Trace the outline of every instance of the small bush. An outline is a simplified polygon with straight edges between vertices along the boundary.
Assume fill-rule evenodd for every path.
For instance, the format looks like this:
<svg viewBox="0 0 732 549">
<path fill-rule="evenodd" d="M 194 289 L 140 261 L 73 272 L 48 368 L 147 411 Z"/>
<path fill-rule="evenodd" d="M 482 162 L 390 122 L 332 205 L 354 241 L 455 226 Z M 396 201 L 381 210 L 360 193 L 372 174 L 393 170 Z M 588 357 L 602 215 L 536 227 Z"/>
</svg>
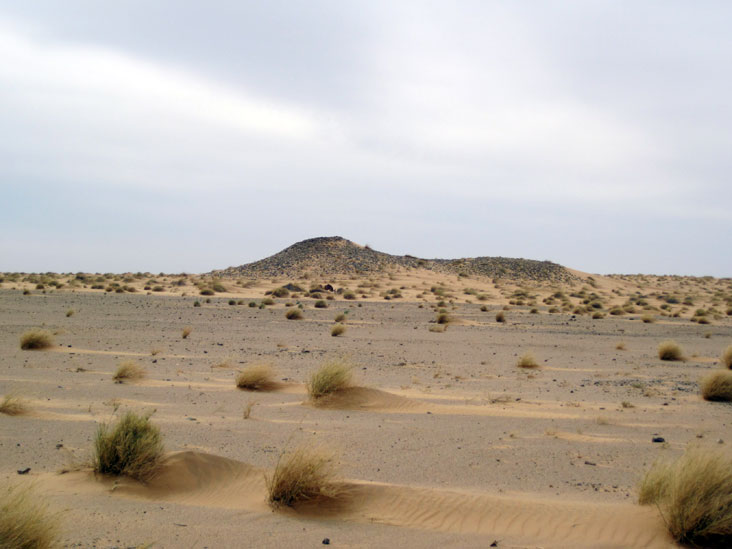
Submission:
<svg viewBox="0 0 732 549">
<path fill-rule="evenodd" d="M 343 292 L 343 298 L 347 300 L 354 300 L 357 298 L 356 293 L 350 290 L 347 290 Z"/>
<path fill-rule="evenodd" d="M 24 350 L 40 350 L 47 349 L 53 346 L 53 337 L 49 332 L 42 330 L 32 330 L 24 333 L 20 339 L 20 347 Z"/>
<path fill-rule="evenodd" d="M 68 311 L 67 309 L 66 316 L 67 318 L 72 316 L 74 315 L 74 311 L 73 309 L 69 309 Z"/>
<path fill-rule="evenodd" d="M 283 286 L 272 291 L 272 295 L 279 298 L 286 297 L 290 296 L 290 292 L 285 288 Z"/>
<path fill-rule="evenodd" d="M 316 400 L 322 397 L 349 386 L 352 379 L 352 371 L 349 365 L 340 361 L 331 361 L 322 365 L 310 378 L 307 385 L 308 392 L 311 399 Z"/>
<path fill-rule="evenodd" d="M 639 494 L 640 505 L 656 504 L 660 510 L 669 531 L 673 538 L 683 544 L 702 547 L 727 547 L 732 533 L 732 460 L 720 452 L 701 448 L 692 448 L 674 462 L 658 462 L 647 472 L 640 485 Z"/>
<path fill-rule="evenodd" d="M 723 352 L 721 356 L 721 363 L 725 368 L 732 369 L 732 345 L 729 345 Z"/>
<path fill-rule="evenodd" d="M 200 301 L 196 300 L 195 302 L 194 300 L 193 307 L 201 307 L 201 305 Z"/>
<path fill-rule="evenodd" d="M 497 313 L 495 317 L 496 322 L 501 323 L 506 323 L 505 314 L 501 311 Z"/>
<path fill-rule="evenodd" d="M 269 388 L 273 385 L 273 379 L 274 375 L 272 367 L 267 364 L 252 364 L 239 372 L 236 378 L 236 386 L 241 389 L 252 390 L 265 390 Z"/>
<path fill-rule="evenodd" d="M 660 343 L 658 349 L 658 355 L 659 359 L 667 361 L 679 361 L 683 360 L 683 353 L 681 347 L 676 342 L 671 340 L 667 340 Z"/>
<path fill-rule="evenodd" d="M 346 314 L 342 313 L 340 313 L 334 318 L 335 322 L 342 323 L 344 323 L 346 320 L 347 319 Z"/>
<path fill-rule="evenodd" d="M 8 549 L 45 549 L 56 546 L 60 528 L 59 515 L 50 513 L 47 506 L 42 498 L 36 496 L 29 487 L 9 486 L 1 486 L 0 491 L 0 547 Z"/>
<path fill-rule="evenodd" d="M 342 494 L 342 489 L 340 484 L 336 482 L 337 472 L 335 466 L 335 460 L 333 455 L 323 450 L 306 447 L 300 447 L 291 453 L 280 455 L 273 474 L 266 477 L 266 483 L 268 494 L 268 502 L 271 507 L 276 509 L 282 506 L 293 507 L 302 503 L 335 498 Z"/>
<path fill-rule="evenodd" d="M 540 366 L 537 362 L 535 358 L 532 353 L 526 353 L 521 356 L 517 362 L 517 367 L 524 368 L 537 368 Z"/>
<path fill-rule="evenodd" d="M 452 319 L 446 312 L 442 312 L 437 315 L 436 322 L 438 324 L 449 324 L 452 320 Z"/>
<path fill-rule="evenodd" d="M 0 403 L 0 413 L 7 415 L 14 416 L 26 414 L 29 410 L 27 405 L 23 399 L 15 395 L 6 395 Z"/>
<path fill-rule="evenodd" d="M 647 314 L 645 314 L 641 316 L 641 319 L 643 323 L 653 323 L 655 322 L 655 318 L 653 315 Z"/>
<path fill-rule="evenodd" d="M 94 471 L 101 474 L 116 475 L 124 475 L 144 482 L 151 479 L 157 472 L 163 456 L 164 450 L 160 433 L 158 428 L 149 422 L 149 416 L 140 416 L 132 412 L 127 412 L 115 425 L 101 424 L 98 428 L 96 435 L 94 449 Z"/>
<path fill-rule="evenodd" d="M 285 317 L 289 320 L 299 320 L 303 318 L 303 316 L 302 311 L 298 308 L 291 308 L 285 313 Z"/>
<path fill-rule="evenodd" d="M 212 288 L 214 292 L 222 293 L 227 292 L 227 288 L 222 284 L 217 282 L 212 284 Z"/>
<path fill-rule="evenodd" d="M 332 327 L 331 332 L 331 336 L 336 337 L 342 335 L 346 330 L 346 326 L 340 323 L 337 323 Z"/>
<path fill-rule="evenodd" d="M 321 300 L 317 300 L 314 305 L 315 308 L 327 308 L 328 306 L 327 302 L 325 300 L 319 299 Z"/>
<path fill-rule="evenodd" d="M 215 293 L 213 289 L 207 288 L 205 288 L 200 291 L 200 295 L 205 296 L 210 296 L 215 295 Z"/>
<path fill-rule="evenodd" d="M 700 382 L 700 388 L 702 396 L 705 400 L 714 401 L 728 402 L 732 401 L 732 371 L 726 370 L 718 370 L 703 377 Z"/>
<path fill-rule="evenodd" d="M 118 383 L 122 383 L 126 381 L 139 379 L 145 376 L 145 371 L 136 361 L 131 360 L 120 363 L 113 377 L 113 380 Z"/>
<path fill-rule="evenodd" d="M 190 327 L 185 327 L 182 331 L 181 337 L 183 338 L 181 339 L 187 339 L 191 332 L 192 332 L 192 328 Z"/>
<path fill-rule="evenodd" d="M 274 300 L 270 298 L 264 298 L 266 299 L 262 299 L 261 304 L 266 306 L 270 306 L 275 304 Z"/>
<path fill-rule="evenodd" d="M 248 307 L 253 308 L 257 307 L 257 305 L 255 301 L 251 301 L 248 303 Z"/>
<path fill-rule="evenodd" d="M 605 314 L 601 312 L 597 311 L 592 314 L 592 319 L 603 319 L 605 316 Z"/>
<path fill-rule="evenodd" d="M 232 299 L 228 300 L 228 305 L 233 306 L 237 305 L 236 304 L 236 300 Z"/>
</svg>

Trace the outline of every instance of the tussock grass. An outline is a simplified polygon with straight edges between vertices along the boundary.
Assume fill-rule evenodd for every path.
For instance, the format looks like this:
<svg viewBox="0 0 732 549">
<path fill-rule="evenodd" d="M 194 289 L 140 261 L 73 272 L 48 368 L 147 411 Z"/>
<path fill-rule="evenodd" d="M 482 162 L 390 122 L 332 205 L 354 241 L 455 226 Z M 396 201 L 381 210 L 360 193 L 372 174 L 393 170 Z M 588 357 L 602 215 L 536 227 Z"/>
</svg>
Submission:
<svg viewBox="0 0 732 549">
<path fill-rule="evenodd" d="M 732 402 L 732 371 L 720 369 L 705 376 L 700 381 L 700 390 L 703 398 L 709 401 Z"/>
<path fill-rule="evenodd" d="M 112 379 L 119 384 L 124 382 L 143 378 L 146 373 L 143 367 L 141 367 L 136 361 L 128 360 L 120 363 Z"/>
<path fill-rule="evenodd" d="M 22 334 L 20 341 L 20 346 L 22 350 L 40 350 L 47 349 L 53 346 L 53 336 L 48 332 L 44 330 L 31 330 Z"/>
<path fill-rule="evenodd" d="M 668 340 L 660 343 L 658 349 L 658 355 L 659 359 L 667 361 L 680 361 L 684 360 L 683 352 L 681 346 L 673 340 Z"/>
<path fill-rule="evenodd" d="M 347 317 L 345 313 L 339 313 L 334 317 L 334 321 L 338 323 L 344 323 L 347 319 Z"/>
<path fill-rule="evenodd" d="M 35 495 L 30 487 L 24 487 L 5 485 L 0 488 L 0 547 L 7 549 L 46 549 L 55 546 L 60 533 L 60 515 L 49 512 L 48 507 L 43 500 Z"/>
<path fill-rule="evenodd" d="M 656 319 L 653 315 L 649 314 L 645 314 L 641 316 L 641 319 L 643 323 L 654 323 Z"/>
<path fill-rule="evenodd" d="M 252 364 L 239 372 L 236 378 L 236 386 L 241 389 L 256 391 L 270 389 L 274 384 L 274 372 L 272 366 L 268 364 Z"/>
<path fill-rule="evenodd" d="M 732 533 L 732 459 L 718 451 L 701 448 L 692 448 L 674 462 L 658 462 L 652 466 L 640 483 L 639 492 L 639 503 L 643 505 L 652 504 L 657 505 L 662 514 L 670 533 L 678 542 L 695 546 L 712 547 L 727 547 Z"/>
<path fill-rule="evenodd" d="M 732 369 L 732 345 L 729 345 L 723 352 L 721 356 L 721 363 L 724 367 L 728 369 Z"/>
<path fill-rule="evenodd" d="M 436 319 L 436 323 L 439 324 L 446 324 L 444 325 L 451 323 L 453 319 L 445 312 L 441 312 L 437 315 Z"/>
<path fill-rule="evenodd" d="M 128 476 L 143 482 L 151 479 L 158 471 L 164 451 L 161 434 L 158 428 L 150 423 L 149 416 L 142 416 L 128 411 L 115 425 L 101 424 L 98 428 L 95 439 L 93 464 L 95 472 L 103 474 Z"/>
<path fill-rule="evenodd" d="M 291 308 L 285 313 L 285 317 L 289 320 L 299 320 L 303 318 L 303 316 L 302 311 L 298 308 Z"/>
<path fill-rule="evenodd" d="M 313 401 L 344 388 L 348 387 L 352 380 L 352 370 L 350 365 L 342 361 L 334 360 L 323 364 L 317 371 L 312 374 L 307 384 L 308 394 Z"/>
<path fill-rule="evenodd" d="M 336 337 L 342 335 L 346 330 L 346 326 L 340 323 L 337 323 L 332 327 L 331 332 L 331 336 Z"/>
<path fill-rule="evenodd" d="M 10 394 L 5 396 L 0 404 L 0 413 L 12 416 L 23 415 L 29 412 L 28 406 L 24 400 L 16 395 Z"/>
<path fill-rule="evenodd" d="M 533 354 L 529 352 L 527 352 L 518 359 L 516 366 L 520 368 L 528 368 L 532 369 L 535 368 L 539 368 L 540 366 Z"/>
<path fill-rule="evenodd" d="M 321 448 L 299 447 L 293 452 L 280 455 L 274 471 L 271 476 L 266 476 L 266 483 L 268 494 L 268 503 L 274 509 L 284 506 L 293 507 L 306 502 L 315 502 L 325 499 L 333 499 L 343 494 L 343 488 L 337 481 L 337 472 L 334 454 Z"/>
<path fill-rule="evenodd" d="M 192 332 L 192 328 L 190 327 L 185 327 L 182 331 L 181 337 L 183 338 L 181 339 L 187 339 L 191 332 Z"/>
<path fill-rule="evenodd" d="M 503 312 L 498 312 L 495 317 L 496 322 L 500 323 L 504 323 L 506 322 L 505 315 Z"/>
</svg>

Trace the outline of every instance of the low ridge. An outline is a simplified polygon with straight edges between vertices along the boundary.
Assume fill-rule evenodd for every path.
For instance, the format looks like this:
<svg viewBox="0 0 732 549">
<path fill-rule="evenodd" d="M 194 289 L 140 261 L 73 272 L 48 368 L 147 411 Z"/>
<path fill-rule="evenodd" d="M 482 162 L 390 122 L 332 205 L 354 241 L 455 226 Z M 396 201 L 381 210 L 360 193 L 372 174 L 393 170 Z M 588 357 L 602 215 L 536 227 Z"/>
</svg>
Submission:
<svg viewBox="0 0 732 549">
<path fill-rule="evenodd" d="M 521 279 L 557 282 L 571 282 L 579 279 L 567 269 L 553 262 L 499 257 L 486 257 L 451 259 L 423 259 L 408 255 L 399 256 L 373 250 L 367 246 L 361 246 L 340 236 L 312 238 L 296 243 L 265 259 L 235 267 L 214 271 L 210 274 L 228 277 L 243 276 L 253 278 L 299 277 L 307 272 L 321 276 L 376 273 L 395 268 L 420 268 L 450 274 L 496 278 Z"/>
</svg>

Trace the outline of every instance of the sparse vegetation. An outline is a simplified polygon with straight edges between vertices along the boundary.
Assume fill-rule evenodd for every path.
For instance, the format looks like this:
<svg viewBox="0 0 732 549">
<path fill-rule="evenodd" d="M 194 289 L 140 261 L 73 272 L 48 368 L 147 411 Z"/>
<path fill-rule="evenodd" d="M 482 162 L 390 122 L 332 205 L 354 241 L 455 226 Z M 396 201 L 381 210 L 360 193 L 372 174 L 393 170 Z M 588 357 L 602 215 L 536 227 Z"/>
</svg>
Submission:
<svg viewBox="0 0 732 549">
<path fill-rule="evenodd" d="M 298 308 L 290 308 L 292 309 L 288 309 L 284 316 L 289 320 L 299 320 L 303 318 L 303 316 L 302 311 Z"/>
<path fill-rule="evenodd" d="M 266 476 L 266 483 L 268 494 L 268 503 L 275 509 L 282 506 L 293 507 L 299 504 L 325 499 L 332 499 L 342 494 L 342 489 L 340 484 L 336 482 L 336 476 L 335 460 L 333 455 L 321 449 L 316 449 L 308 447 L 301 447 L 290 453 L 280 455 L 274 471 L 271 476 Z"/>
<path fill-rule="evenodd" d="M 7 549 L 47 549 L 55 546 L 60 533 L 60 515 L 49 512 L 48 508 L 43 499 L 35 495 L 29 487 L 3 485 L 0 489 L 0 547 Z"/>
<path fill-rule="evenodd" d="M 338 323 L 332 327 L 331 332 L 331 336 L 336 337 L 341 335 L 346 331 L 346 327 L 344 324 Z"/>
<path fill-rule="evenodd" d="M 506 322 L 505 315 L 502 311 L 500 311 L 496 314 L 495 318 L 496 322 L 500 323 L 504 323 Z"/>
<path fill-rule="evenodd" d="M 723 352 L 721 356 L 721 363 L 724 367 L 728 369 L 732 369 L 732 345 L 729 345 Z"/>
<path fill-rule="evenodd" d="M 344 323 L 346 320 L 347 319 L 346 314 L 342 313 L 339 313 L 334 319 L 335 322 L 340 323 Z"/>
<path fill-rule="evenodd" d="M 334 392 L 349 386 L 352 379 L 352 370 L 350 365 L 342 361 L 334 360 L 323 364 L 316 372 L 312 374 L 307 384 L 308 393 L 311 399 L 316 400 Z"/>
<path fill-rule="evenodd" d="M 314 305 L 315 308 L 327 308 L 328 306 L 327 302 L 324 300 L 320 299 L 315 302 Z"/>
<path fill-rule="evenodd" d="M 142 416 L 128 411 L 115 425 L 101 424 L 98 428 L 95 439 L 93 464 L 95 473 L 114 475 L 123 475 L 145 482 L 151 479 L 158 471 L 164 452 L 161 435 L 158 428 L 150 423 L 149 416 Z"/>
<path fill-rule="evenodd" d="M 139 379 L 145 376 L 145 370 L 136 361 L 128 360 L 120 363 L 113 377 L 113 380 L 118 383 Z"/>
<path fill-rule="evenodd" d="M 679 361 L 683 360 L 683 351 L 679 344 L 672 340 L 668 340 L 660 343 L 658 349 L 658 358 L 665 361 Z"/>
<path fill-rule="evenodd" d="M 184 329 L 183 327 L 182 333 L 181 335 L 182 339 L 187 339 L 191 332 L 192 332 L 192 328 L 190 327 L 185 327 Z"/>
<path fill-rule="evenodd" d="M 28 413 L 29 409 L 25 401 L 17 395 L 7 394 L 0 403 L 0 413 L 12 416 L 22 415 Z"/>
<path fill-rule="evenodd" d="M 720 369 L 705 376 L 700 380 L 700 388 L 702 396 L 705 400 L 711 401 L 732 402 L 732 371 Z"/>
<path fill-rule="evenodd" d="M 53 336 L 48 332 L 44 330 L 31 330 L 22 334 L 20 341 L 20 348 L 24 350 L 42 350 L 47 349 L 53 346 Z"/>
<path fill-rule="evenodd" d="M 239 372 L 236 378 L 236 386 L 241 389 L 250 390 L 266 390 L 271 388 L 274 383 L 274 372 L 272 366 L 268 364 L 252 364 Z"/>
<path fill-rule="evenodd" d="M 655 322 L 655 318 L 653 315 L 647 314 L 645 314 L 641 316 L 641 319 L 643 323 L 653 323 Z"/>
<path fill-rule="evenodd" d="M 518 359 L 516 366 L 520 368 L 531 368 L 529 369 L 538 368 L 540 366 L 536 360 L 533 354 L 529 352 L 527 352 Z"/>
<path fill-rule="evenodd" d="M 656 504 L 660 510 L 672 537 L 682 544 L 707 547 L 726 547 L 732 533 L 732 460 L 720 452 L 702 448 L 690 448 L 674 462 L 656 462 L 640 482 L 639 495 L 639 503 L 643 505 Z"/>
<path fill-rule="evenodd" d="M 73 316 L 74 314 L 74 310 L 72 309 L 68 309 L 65 315 L 67 318 Z"/>
</svg>

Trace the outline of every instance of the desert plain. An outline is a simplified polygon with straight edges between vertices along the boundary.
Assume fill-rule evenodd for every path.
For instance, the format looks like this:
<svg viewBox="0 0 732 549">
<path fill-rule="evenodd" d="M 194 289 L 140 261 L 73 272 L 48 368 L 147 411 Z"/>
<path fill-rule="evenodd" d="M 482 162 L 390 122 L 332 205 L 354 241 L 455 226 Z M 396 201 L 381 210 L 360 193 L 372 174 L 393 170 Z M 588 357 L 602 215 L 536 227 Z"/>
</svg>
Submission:
<svg viewBox="0 0 732 549">
<path fill-rule="evenodd" d="M 720 367 L 720 355 L 732 342 L 732 280 L 711 278 L 589 275 L 571 270 L 571 280 L 531 280 L 448 273 L 409 267 L 392 267 L 377 271 L 326 275 L 311 269 L 302 276 L 246 277 L 224 272 L 204 275 L 0 274 L 0 397 L 11 395 L 24 401 L 25 413 L 0 416 L 0 478 L 13 484 L 30 485 L 61 521 L 59 544 L 65 547 L 321 547 L 324 543 L 339 547 L 675 547 L 657 507 L 638 505 L 638 482 L 654 461 L 679 457 L 690 444 L 727 451 L 732 442 L 731 404 L 701 399 L 698 379 Z M 88 465 L 97 427 L 128 410 L 146 414 L 161 429 L 167 454 L 160 472 L 147 483 L 95 474 Z M 341 500 L 273 510 L 268 506 L 265 480 L 282 454 L 303 445 L 332 450 L 346 496 Z M 349 364 L 354 374 L 351 386 L 319 404 L 310 401 L 305 387 L 310 375 L 328 360 Z M 237 372 L 254 364 L 270 364 L 277 381 L 266 390 L 250 391 L 235 387 Z M 21 334 L 35 328 L 53 335 L 53 345 L 48 350 L 21 350 Z M 142 378 L 116 383 L 112 378 L 120 363 L 132 360 L 146 372 Z M 683 349 L 684 361 L 663 361 L 658 356 L 659 343 L 673 339 Z M 342 335 L 330 335 L 337 315 L 344 315 Z M 534 368 L 517 366 L 527 352 L 534 356 Z M 300 319 L 287 319 L 286 312 L 298 308 Z"/>
</svg>

